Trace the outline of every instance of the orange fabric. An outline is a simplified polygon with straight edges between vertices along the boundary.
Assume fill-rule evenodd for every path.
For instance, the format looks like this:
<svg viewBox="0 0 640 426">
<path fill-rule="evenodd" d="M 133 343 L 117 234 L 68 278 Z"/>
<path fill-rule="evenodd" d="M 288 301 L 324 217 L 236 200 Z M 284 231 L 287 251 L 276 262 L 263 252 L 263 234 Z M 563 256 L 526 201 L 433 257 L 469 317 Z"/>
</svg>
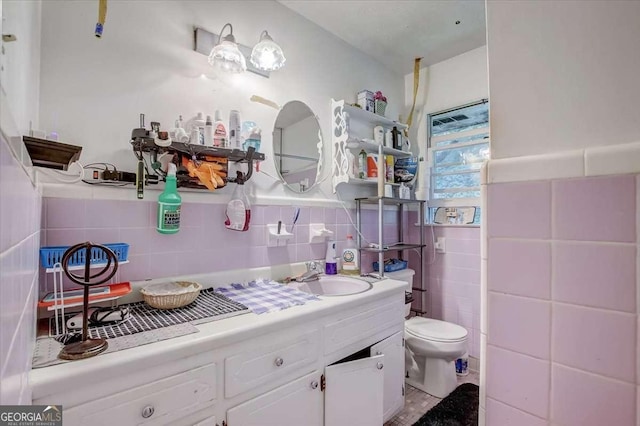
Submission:
<svg viewBox="0 0 640 426">
<path fill-rule="evenodd" d="M 188 171 L 190 177 L 195 177 L 212 192 L 216 189 L 225 185 L 224 177 L 226 177 L 226 172 L 224 172 L 224 166 L 216 163 L 203 161 L 196 165 L 193 160 L 189 160 L 184 156 L 182 160 L 183 165 Z"/>
</svg>

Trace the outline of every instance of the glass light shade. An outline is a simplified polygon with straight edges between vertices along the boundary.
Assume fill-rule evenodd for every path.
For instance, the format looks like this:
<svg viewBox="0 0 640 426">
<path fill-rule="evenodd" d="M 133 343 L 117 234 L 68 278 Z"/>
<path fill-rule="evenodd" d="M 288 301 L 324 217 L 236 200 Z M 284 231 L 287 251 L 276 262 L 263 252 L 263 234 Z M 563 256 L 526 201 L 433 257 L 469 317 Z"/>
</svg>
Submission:
<svg viewBox="0 0 640 426">
<path fill-rule="evenodd" d="M 280 69 L 284 66 L 286 59 L 280 46 L 276 43 L 273 40 L 265 30 L 261 36 L 260 41 L 253 47 L 250 59 L 251 62 L 256 68 L 267 71 L 272 71 Z"/>
<path fill-rule="evenodd" d="M 234 36 L 226 36 L 222 41 L 213 48 L 209 56 L 209 63 L 213 66 L 226 72 L 239 73 L 246 71 L 246 61 L 244 56 L 240 51 L 233 37 Z"/>
</svg>

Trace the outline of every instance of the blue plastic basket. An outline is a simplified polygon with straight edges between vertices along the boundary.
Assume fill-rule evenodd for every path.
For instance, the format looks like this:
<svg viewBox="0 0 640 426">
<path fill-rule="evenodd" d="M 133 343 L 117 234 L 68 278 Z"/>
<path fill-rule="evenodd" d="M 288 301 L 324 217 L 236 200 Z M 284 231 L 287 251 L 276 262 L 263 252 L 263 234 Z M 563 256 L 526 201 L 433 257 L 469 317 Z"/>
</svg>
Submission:
<svg viewBox="0 0 640 426">
<path fill-rule="evenodd" d="M 392 272 L 402 270 L 408 268 L 408 262 L 403 260 L 396 259 L 386 260 L 384 266 L 384 272 Z M 373 267 L 374 271 L 379 271 L 379 266 L 378 262 L 374 262 Z"/>
<path fill-rule="evenodd" d="M 44 247 L 40 249 L 40 255 L 41 263 L 44 268 L 51 268 L 57 263 L 61 263 L 65 252 L 70 246 L 55 246 L 53 247 Z M 125 243 L 113 243 L 109 244 L 102 244 L 113 251 L 119 262 L 126 261 L 128 257 L 129 245 Z M 86 257 L 86 250 L 78 250 L 68 262 L 68 266 L 84 266 Z M 90 263 L 95 264 L 106 263 L 107 259 L 103 251 L 94 247 L 91 251 L 91 256 Z"/>
</svg>

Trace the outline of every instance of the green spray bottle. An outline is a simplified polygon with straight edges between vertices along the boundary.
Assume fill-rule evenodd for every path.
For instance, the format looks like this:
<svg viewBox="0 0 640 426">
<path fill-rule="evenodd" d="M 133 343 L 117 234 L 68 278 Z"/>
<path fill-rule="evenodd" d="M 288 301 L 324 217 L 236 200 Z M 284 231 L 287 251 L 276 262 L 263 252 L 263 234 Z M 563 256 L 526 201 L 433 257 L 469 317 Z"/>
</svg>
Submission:
<svg viewBox="0 0 640 426">
<path fill-rule="evenodd" d="M 165 187 L 164 191 L 159 195 L 158 202 L 157 225 L 157 232 L 164 234 L 173 234 L 179 232 L 180 221 L 181 197 L 178 193 L 177 188 L 176 165 L 169 162 Z"/>
</svg>

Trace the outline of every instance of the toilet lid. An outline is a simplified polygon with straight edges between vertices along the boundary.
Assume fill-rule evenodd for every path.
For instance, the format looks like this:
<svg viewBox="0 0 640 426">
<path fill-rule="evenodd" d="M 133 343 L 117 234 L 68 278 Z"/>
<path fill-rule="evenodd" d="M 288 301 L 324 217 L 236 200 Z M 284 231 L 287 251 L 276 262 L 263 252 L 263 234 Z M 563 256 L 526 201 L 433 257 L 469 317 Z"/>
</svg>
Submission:
<svg viewBox="0 0 640 426">
<path fill-rule="evenodd" d="M 443 321 L 420 317 L 413 317 L 405 322 L 405 330 L 409 333 L 428 340 L 445 342 L 458 341 L 465 339 L 468 333 L 466 329 L 458 325 Z"/>
</svg>

